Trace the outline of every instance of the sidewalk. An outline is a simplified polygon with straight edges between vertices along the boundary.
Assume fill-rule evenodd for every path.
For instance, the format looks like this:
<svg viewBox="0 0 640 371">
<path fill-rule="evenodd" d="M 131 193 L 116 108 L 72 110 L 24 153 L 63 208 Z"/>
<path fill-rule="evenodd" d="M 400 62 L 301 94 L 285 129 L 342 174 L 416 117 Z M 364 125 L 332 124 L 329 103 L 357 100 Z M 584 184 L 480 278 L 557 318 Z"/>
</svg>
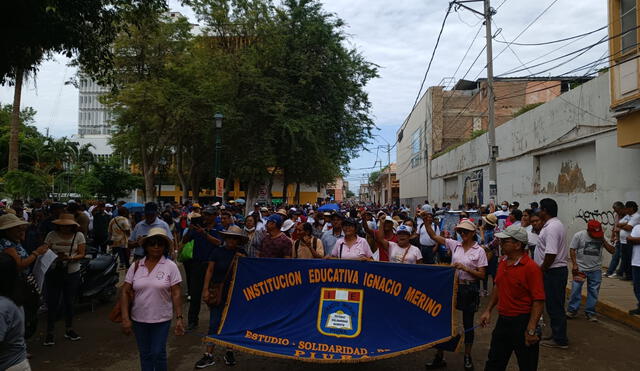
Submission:
<svg viewBox="0 0 640 371">
<path fill-rule="evenodd" d="M 628 311 L 636 308 L 637 302 L 634 295 L 631 281 L 623 281 L 616 278 L 609 278 L 605 277 L 603 272 L 602 282 L 598 302 L 596 306 L 597 313 L 632 327 L 637 330 L 640 330 L 640 316 L 628 315 Z M 582 291 L 583 303 L 580 309 L 583 309 L 586 298 L 586 290 L 587 286 L 585 282 Z M 571 291 L 571 276 L 570 274 L 567 286 L 567 299 Z"/>
</svg>

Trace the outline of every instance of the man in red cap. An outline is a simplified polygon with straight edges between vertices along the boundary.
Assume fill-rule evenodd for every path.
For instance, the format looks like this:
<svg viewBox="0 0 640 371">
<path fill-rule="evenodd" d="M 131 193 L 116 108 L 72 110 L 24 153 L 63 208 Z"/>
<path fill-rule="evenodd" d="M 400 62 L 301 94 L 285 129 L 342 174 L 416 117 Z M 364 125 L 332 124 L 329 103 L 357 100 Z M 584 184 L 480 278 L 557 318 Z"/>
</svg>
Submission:
<svg viewBox="0 0 640 371">
<path fill-rule="evenodd" d="M 598 320 L 595 316 L 595 307 L 597 302 L 602 276 L 602 251 L 603 247 L 610 253 L 614 253 L 615 249 L 604 237 L 604 232 L 601 223 L 595 220 L 589 220 L 587 224 L 587 229 L 578 232 L 573 236 L 570 247 L 570 256 L 572 263 L 572 268 L 573 277 L 571 295 L 569 302 L 567 313 L 567 318 L 575 318 L 581 303 L 581 295 L 582 287 L 585 281 L 587 282 L 587 299 L 584 312 L 587 319 L 594 322 Z"/>
</svg>

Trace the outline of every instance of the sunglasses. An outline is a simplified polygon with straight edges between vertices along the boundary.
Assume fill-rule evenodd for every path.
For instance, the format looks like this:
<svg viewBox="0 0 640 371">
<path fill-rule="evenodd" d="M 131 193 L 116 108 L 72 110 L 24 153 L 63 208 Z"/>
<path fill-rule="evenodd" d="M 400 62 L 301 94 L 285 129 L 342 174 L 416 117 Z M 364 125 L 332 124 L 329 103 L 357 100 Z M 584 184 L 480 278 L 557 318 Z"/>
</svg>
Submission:
<svg viewBox="0 0 640 371">
<path fill-rule="evenodd" d="M 463 234 L 473 233 L 473 231 L 464 229 L 460 229 L 459 228 L 458 233 Z"/>
</svg>

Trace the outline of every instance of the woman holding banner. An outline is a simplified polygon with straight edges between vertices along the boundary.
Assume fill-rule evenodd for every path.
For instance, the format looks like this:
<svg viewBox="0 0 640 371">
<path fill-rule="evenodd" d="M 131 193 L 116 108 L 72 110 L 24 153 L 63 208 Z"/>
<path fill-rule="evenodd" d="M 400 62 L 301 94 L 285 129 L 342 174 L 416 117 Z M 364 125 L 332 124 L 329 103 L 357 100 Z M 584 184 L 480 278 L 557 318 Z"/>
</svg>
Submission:
<svg viewBox="0 0 640 371">
<path fill-rule="evenodd" d="M 220 247 L 212 250 L 209 257 L 209 261 L 204 281 L 203 295 L 202 300 L 209 306 L 210 312 L 210 317 L 208 334 L 211 335 L 217 333 L 222 317 L 224 307 L 232 276 L 232 272 L 234 263 L 238 257 L 247 255 L 241 246 L 247 242 L 248 238 L 239 226 L 231 226 L 225 231 L 220 233 L 224 238 L 224 244 Z M 208 342 L 206 346 L 206 350 L 202 358 L 195 364 L 195 368 L 200 369 L 215 365 L 213 354 L 214 347 L 213 343 Z M 236 364 L 234 354 L 232 350 L 228 348 L 224 357 L 225 364 L 231 366 Z"/>
<path fill-rule="evenodd" d="M 456 268 L 456 273 L 458 280 L 458 288 L 456 304 L 456 308 L 462 312 L 463 319 L 465 351 L 464 364 L 465 370 L 473 370 L 473 362 L 471 356 L 471 351 L 474 338 L 474 316 L 478 309 L 479 303 L 479 282 L 485 278 L 485 270 L 488 264 L 486 253 L 477 242 L 476 225 L 468 219 L 461 220 L 455 229 L 460 241 L 442 237 L 436 234 L 431 227 L 432 215 L 427 215 L 424 224 L 429 235 L 436 243 L 443 245 L 451 252 L 452 260 L 451 265 Z M 438 349 L 435 359 L 426 365 L 426 369 L 436 369 L 446 367 L 443 350 Z"/>
</svg>

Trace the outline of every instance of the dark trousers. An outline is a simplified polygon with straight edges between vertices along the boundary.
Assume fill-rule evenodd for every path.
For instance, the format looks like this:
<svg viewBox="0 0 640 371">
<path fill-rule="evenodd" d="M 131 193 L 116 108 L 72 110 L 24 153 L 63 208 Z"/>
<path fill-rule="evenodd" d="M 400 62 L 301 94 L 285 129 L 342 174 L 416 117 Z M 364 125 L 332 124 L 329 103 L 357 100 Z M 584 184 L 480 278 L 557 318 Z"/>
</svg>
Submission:
<svg viewBox="0 0 640 371">
<path fill-rule="evenodd" d="M 631 279 L 631 261 L 632 257 L 633 245 L 629 244 L 622 243 L 620 244 L 621 252 L 621 266 L 620 271 L 622 272 L 621 276 L 626 279 Z"/>
<path fill-rule="evenodd" d="M 120 266 L 124 266 L 128 269 L 130 266 L 129 258 L 130 258 L 129 250 L 127 248 L 118 246 L 113 246 L 112 249 L 114 252 L 118 257 Z"/>
<path fill-rule="evenodd" d="M 568 343 L 565 307 L 566 290 L 568 275 L 568 267 L 550 268 L 544 272 L 544 286 L 546 297 L 545 304 L 547 312 L 550 318 L 550 324 L 553 340 L 557 343 L 563 345 L 567 345 Z"/>
<path fill-rule="evenodd" d="M 184 269 L 186 278 L 186 285 L 187 283 L 186 290 L 186 291 L 190 296 L 191 279 L 192 260 L 188 260 L 183 262 Z"/>
<path fill-rule="evenodd" d="M 55 324 L 60 306 L 60 302 L 62 297 L 62 307 L 64 311 L 65 321 L 66 328 L 71 328 L 73 323 L 73 303 L 80 284 L 80 272 L 61 275 L 53 271 L 49 271 L 45 276 L 45 293 L 48 310 L 47 315 L 47 333 L 51 335 L 54 331 Z"/>
<path fill-rule="evenodd" d="M 530 317 L 531 316 L 527 314 L 514 317 L 499 316 L 496 326 L 492 333 L 491 343 L 487 361 L 485 365 L 485 371 L 505 371 L 512 354 L 515 351 L 520 371 L 537 371 L 539 352 L 539 343 L 527 347 L 524 342 L 525 335 Z"/>
<path fill-rule="evenodd" d="M 640 266 L 632 266 L 632 271 L 633 287 L 635 296 L 638 302 L 638 307 L 640 310 Z"/>
<path fill-rule="evenodd" d="M 191 266 L 191 282 L 189 286 L 189 294 L 191 298 L 189 305 L 188 318 L 188 324 L 197 324 L 198 322 L 201 305 L 202 292 L 204 285 L 204 280 L 208 264 L 208 262 L 192 261 Z"/>
<path fill-rule="evenodd" d="M 133 321 L 133 331 L 135 335 L 140 355 L 141 371 L 167 371 L 167 359 L 166 346 L 169 329 L 170 329 L 171 321 L 156 323 L 144 323 Z"/>
<path fill-rule="evenodd" d="M 422 253 L 423 259 L 423 263 L 428 264 L 435 264 L 435 255 L 433 251 L 433 250 L 435 246 L 420 245 L 421 255 Z"/>
</svg>

